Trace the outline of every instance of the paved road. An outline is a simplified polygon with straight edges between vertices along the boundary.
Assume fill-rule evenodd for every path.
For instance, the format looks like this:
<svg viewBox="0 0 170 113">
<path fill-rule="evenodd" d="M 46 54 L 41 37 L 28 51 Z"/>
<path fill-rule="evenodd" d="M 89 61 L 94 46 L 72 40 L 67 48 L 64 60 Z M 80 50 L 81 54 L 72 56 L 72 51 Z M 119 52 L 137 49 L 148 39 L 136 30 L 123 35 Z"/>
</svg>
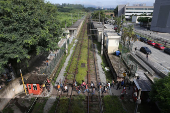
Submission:
<svg viewBox="0 0 170 113">
<path fill-rule="evenodd" d="M 149 30 L 145 30 L 147 29 L 139 26 L 141 25 L 137 25 L 134 23 L 127 23 L 127 25 L 124 23 L 124 27 L 125 26 L 132 25 L 133 24 L 136 31 L 140 32 L 142 34 L 151 35 L 149 36 L 160 38 L 166 41 L 170 41 L 170 33 L 166 33 L 154 32 Z"/>
<path fill-rule="evenodd" d="M 150 54 L 149 57 L 150 58 L 154 59 L 153 60 L 166 68 L 168 68 L 170 71 L 170 55 L 169 55 L 165 53 L 161 50 L 159 50 L 150 45 L 147 44 L 139 41 L 136 41 L 133 45 L 133 51 L 136 46 L 139 50 L 142 46 L 145 46 L 149 48 L 152 52 L 151 56 Z"/>
</svg>

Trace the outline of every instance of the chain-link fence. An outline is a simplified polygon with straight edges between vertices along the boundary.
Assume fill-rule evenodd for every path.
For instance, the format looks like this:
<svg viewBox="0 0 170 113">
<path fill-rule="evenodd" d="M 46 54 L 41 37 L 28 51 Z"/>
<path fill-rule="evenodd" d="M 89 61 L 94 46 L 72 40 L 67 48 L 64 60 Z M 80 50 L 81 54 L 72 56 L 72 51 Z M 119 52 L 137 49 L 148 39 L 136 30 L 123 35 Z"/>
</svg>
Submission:
<svg viewBox="0 0 170 113">
<path fill-rule="evenodd" d="M 65 53 L 66 45 L 66 41 L 58 51 L 56 54 L 51 54 L 53 56 L 54 55 L 54 57 L 47 67 L 45 69 L 43 68 L 40 69 L 40 74 L 44 74 L 42 73 L 46 74 L 51 75 L 51 74 L 55 68 L 60 59 L 63 55 Z M 68 39 L 67 42 L 69 42 Z"/>
<path fill-rule="evenodd" d="M 130 51 L 132 51 L 132 46 L 134 45 L 130 44 L 132 45 L 126 44 L 124 45 L 126 46 L 122 45 L 122 53 L 121 54 L 122 58 L 128 67 L 129 67 L 131 74 L 135 74 L 137 70 L 137 63 L 132 59 L 130 55 Z"/>
</svg>

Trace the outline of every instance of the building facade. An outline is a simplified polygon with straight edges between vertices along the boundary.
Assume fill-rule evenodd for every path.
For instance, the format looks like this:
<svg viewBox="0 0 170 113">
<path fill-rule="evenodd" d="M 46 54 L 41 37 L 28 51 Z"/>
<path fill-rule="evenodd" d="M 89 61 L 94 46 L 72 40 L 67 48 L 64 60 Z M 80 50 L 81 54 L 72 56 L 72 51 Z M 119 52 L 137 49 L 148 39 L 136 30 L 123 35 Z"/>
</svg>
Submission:
<svg viewBox="0 0 170 113">
<path fill-rule="evenodd" d="M 156 31 L 170 33 L 170 0 L 156 0 L 155 2 L 153 16 L 151 24 L 151 30 Z"/>
<path fill-rule="evenodd" d="M 127 19 L 130 19 L 130 16 L 133 15 L 142 15 L 140 14 L 146 13 L 146 15 L 151 15 L 151 13 L 153 13 L 154 6 L 132 6 L 122 5 L 118 5 L 118 16 L 125 15 L 126 20 Z"/>
</svg>

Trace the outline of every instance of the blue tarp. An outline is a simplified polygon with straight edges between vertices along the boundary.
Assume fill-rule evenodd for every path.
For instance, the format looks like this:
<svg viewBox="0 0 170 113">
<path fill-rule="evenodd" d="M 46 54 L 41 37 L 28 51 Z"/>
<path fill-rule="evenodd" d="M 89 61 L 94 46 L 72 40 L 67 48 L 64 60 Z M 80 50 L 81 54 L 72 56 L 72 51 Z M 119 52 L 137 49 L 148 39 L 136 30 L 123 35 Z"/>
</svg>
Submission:
<svg viewBox="0 0 170 113">
<path fill-rule="evenodd" d="M 120 51 L 116 51 L 116 56 L 119 56 L 120 55 Z"/>
</svg>

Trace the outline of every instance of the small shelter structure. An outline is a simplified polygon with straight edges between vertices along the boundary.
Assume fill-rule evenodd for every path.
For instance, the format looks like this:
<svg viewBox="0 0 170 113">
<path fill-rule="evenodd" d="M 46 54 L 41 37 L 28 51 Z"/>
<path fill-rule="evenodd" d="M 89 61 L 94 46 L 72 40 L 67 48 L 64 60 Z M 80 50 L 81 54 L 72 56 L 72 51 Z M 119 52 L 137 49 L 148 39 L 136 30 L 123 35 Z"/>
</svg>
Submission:
<svg viewBox="0 0 170 113">
<path fill-rule="evenodd" d="M 137 74 L 136 79 L 132 80 L 134 81 L 133 94 L 133 99 L 136 100 L 139 93 L 139 89 L 141 89 L 141 93 L 140 97 L 142 101 L 143 102 L 144 102 L 148 99 L 149 95 L 150 90 L 151 92 L 151 87 L 152 83 L 151 82 L 145 75 L 142 71 L 137 71 L 136 76 Z"/>
<path fill-rule="evenodd" d="M 48 76 L 49 75 L 41 74 L 33 74 L 25 81 L 26 87 L 27 85 L 28 93 L 31 94 L 36 95 L 40 95 L 43 90 L 43 85 L 44 85 L 46 80 Z"/>
</svg>

